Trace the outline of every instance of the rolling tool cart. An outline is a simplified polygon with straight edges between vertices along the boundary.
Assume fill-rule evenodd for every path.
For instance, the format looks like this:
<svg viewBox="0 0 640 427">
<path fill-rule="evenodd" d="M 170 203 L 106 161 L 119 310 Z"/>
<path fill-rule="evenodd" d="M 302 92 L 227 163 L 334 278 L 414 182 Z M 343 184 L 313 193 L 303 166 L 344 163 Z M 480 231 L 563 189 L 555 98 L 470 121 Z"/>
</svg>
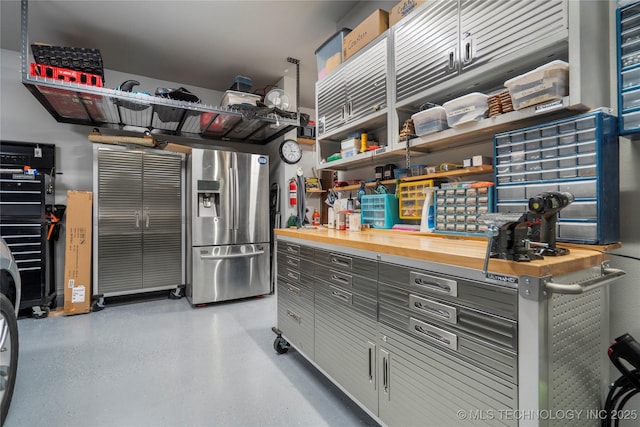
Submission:
<svg viewBox="0 0 640 427">
<path fill-rule="evenodd" d="M 53 239 L 48 239 L 50 223 L 47 217 L 47 206 L 53 213 L 54 183 L 53 175 L 55 160 L 55 149 L 53 145 L 3 142 L 0 147 L 0 233 L 7 243 L 15 258 L 18 265 L 22 283 L 22 295 L 20 310 L 31 309 L 34 318 L 46 318 L 51 308 L 55 303 L 56 295 L 54 267 L 55 263 L 55 248 Z"/>
</svg>

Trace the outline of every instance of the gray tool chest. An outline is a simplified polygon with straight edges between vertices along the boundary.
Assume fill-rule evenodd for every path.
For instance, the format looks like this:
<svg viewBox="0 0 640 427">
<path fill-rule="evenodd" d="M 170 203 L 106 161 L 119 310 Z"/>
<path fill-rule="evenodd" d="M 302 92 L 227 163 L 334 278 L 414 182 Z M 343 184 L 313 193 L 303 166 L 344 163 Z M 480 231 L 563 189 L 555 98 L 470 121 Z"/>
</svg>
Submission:
<svg viewBox="0 0 640 427">
<path fill-rule="evenodd" d="M 381 424 L 390 426 L 427 425 L 455 426 L 461 424 L 460 409 L 482 424 L 513 426 L 564 425 L 552 422 L 545 424 L 538 419 L 520 420 L 513 415 L 528 410 L 574 408 L 597 409 L 599 396 L 599 375 L 606 363 L 606 356 L 595 343 L 606 343 L 607 291 L 600 287 L 614 279 L 610 272 L 596 267 L 545 279 L 526 276 L 503 276 L 514 280 L 489 279 L 478 270 L 286 237 L 277 236 L 277 296 L 278 310 L 275 349 L 282 354 L 292 346 Z M 574 282 L 585 286 L 578 295 L 563 294 L 563 288 L 574 289 Z M 535 286 L 548 284 L 549 292 L 538 293 Z M 589 360 L 588 368 L 575 363 L 579 360 Z M 576 391 L 568 395 L 567 383 Z"/>
</svg>

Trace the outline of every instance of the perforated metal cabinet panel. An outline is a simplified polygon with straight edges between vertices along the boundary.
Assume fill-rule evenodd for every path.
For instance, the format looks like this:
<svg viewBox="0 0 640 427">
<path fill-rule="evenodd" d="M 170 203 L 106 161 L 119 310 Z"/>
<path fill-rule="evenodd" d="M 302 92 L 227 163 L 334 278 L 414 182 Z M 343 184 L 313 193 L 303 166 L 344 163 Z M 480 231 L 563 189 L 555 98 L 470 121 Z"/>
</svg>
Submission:
<svg viewBox="0 0 640 427">
<path fill-rule="evenodd" d="M 513 320 L 517 320 L 517 290 L 487 283 L 474 282 L 467 279 L 443 275 L 424 270 L 417 269 L 395 264 L 380 262 L 378 266 L 379 270 L 379 282 L 394 285 L 410 291 L 431 295 L 446 301 L 450 301 Z M 438 286 L 437 281 L 441 281 L 443 283 Z"/>
<path fill-rule="evenodd" d="M 438 83 L 446 80 L 458 73 L 458 42 L 459 38 L 458 7 L 458 1 L 430 1 L 426 7 L 406 23 L 397 29 L 394 35 L 394 49 L 396 73 L 396 85 L 397 101 L 402 101 Z"/>
<path fill-rule="evenodd" d="M 526 46 L 542 40 L 568 28 L 567 9 L 567 0 L 534 1 L 528 0 L 461 0 L 460 18 L 461 26 L 461 48 L 462 70 L 470 69 L 490 62 L 505 55 L 514 53 Z"/>
<path fill-rule="evenodd" d="M 606 354 L 606 347 L 603 347 L 603 337 L 608 336 L 608 331 L 603 330 L 606 324 L 604 320 L 608 314 L 606 303 L 606 290 L 598 289 L 579 295 L 553 295 L 549 303 L 549 397 L 549 406 L 552 412 L 568 409 L 590 411 L 601 409 L 601 398 L 604 394 L 601 384 L 601 376 L 608 371 L 609 367 L 603 363 L 603 354 Z M 600 425 L 599 420 L 589 420 L 586 415 L 580 419 L 572 420 L 551 420 L 549 426 L 570 426 L 581 427 L 590 425 L 595 427 Z"/>
<path fill-rule="evenodd" d="M 458 414 L 459 410 L 482 412 L 486 414 L 493 410 L 496 415 L 495 419 L 478 419 L 469 424 L 492 426 L 508 425 L 515 426 L 518 422 L 502 419 L 497 416 L 499 410 L 517 409 L 517 386 L 444 352 L 436 346 L 427 345 L 423 342 L 379 323 L 378 341 L 379 345 L 378 355 L 379 403 L 379 417 L 386 425 L 395 426 L 425 425 L 452 426 L 460 426 L 462 422 Z"/>
<path fill-rule="evenodd" d="M 376 340 L 376 319 L 365 316 L 354 310 L 348 301 L 335 299 L 331 294 L 331 290 L 326 287 L 316 291 L 315 300 L 315 362 L 359 401 L 373 412 L 377 413 L 378 395 L 375 372 Z M 371 302 L 375 308 L 375 300 Z"/>
</svg>

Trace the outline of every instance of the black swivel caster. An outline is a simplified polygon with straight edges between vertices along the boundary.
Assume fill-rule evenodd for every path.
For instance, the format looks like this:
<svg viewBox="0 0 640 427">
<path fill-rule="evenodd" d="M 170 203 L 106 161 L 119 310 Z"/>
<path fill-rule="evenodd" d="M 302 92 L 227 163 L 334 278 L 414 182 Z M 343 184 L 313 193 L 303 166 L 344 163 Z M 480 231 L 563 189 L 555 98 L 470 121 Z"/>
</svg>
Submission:
<svg viewBox="0 0 640 427">
<path fill-rule="evenodd" d="M 288 352 L 291 346 L 282 336 L 278 336 L 274 341 L 274 350 L 279 354 L 283 354 Z"/>
<path fill-rule="evenodd" d="M 97 312 L 102 310 L 105 308 L 105 304 L 104 297 L 99 297 L 93 301 L 92 306 L 92 312 Z"/>
<path fill-rule="evenodd" d="M 35 306 L 33 307 L 32 308 L 32 317 L 35 319 L 42 319 L 47 318 L 50 312 L 50 308 L 45 306 Z"/>
<path fill-rule="evenodd" d="M 185 293 L 185 291 L 184 286 L 180 286 L 175 289 L 169 292 L 168 298 L 174 300 L 178 300 L 184 297 Z"/>
</svg>

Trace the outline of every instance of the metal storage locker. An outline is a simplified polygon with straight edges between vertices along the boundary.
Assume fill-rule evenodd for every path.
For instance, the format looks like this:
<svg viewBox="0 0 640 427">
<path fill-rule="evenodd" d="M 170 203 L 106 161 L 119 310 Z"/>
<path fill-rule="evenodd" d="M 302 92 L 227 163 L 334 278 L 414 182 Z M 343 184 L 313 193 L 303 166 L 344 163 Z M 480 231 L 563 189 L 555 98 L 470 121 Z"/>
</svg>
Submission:
<svg viewBox="0 0 640 427">
<path fill-rule="evenodd" d="M 111 296 L 165 289 L 175 288 L 183 284 L 183 227 L 182 220 L 183 204 L 182 197 L 184 160 L 183 155 L 108 148 L 99 148 L 95 150 L 94 169 L 94 214 L 97 218 L 94 222 L 94 295 Z"/>
</svg>

